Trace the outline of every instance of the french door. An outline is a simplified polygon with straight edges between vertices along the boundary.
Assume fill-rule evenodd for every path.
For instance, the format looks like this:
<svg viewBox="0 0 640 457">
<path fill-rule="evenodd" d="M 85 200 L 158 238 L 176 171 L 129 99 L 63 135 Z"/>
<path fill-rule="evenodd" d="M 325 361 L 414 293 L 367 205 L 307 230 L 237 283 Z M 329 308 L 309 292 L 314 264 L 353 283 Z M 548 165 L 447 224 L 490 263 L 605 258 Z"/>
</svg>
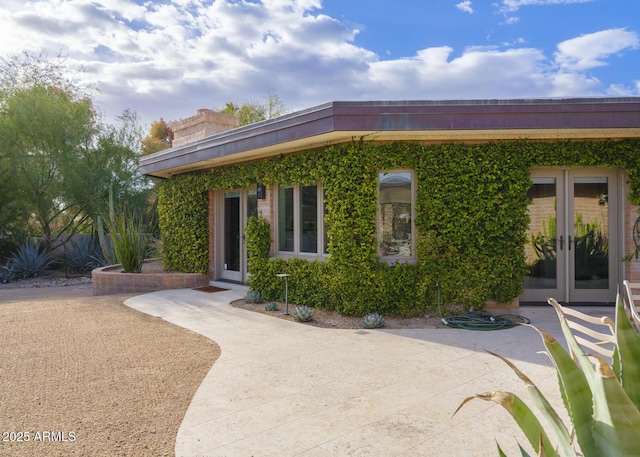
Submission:
<svg viewBox="0 0 640 457">
<path fill-rule="evenodd" d="M 551 169 L 547 170 L 534 170 L 531 175 L 533 183 L 528 195 L 531 202 L 529 207 L 530 223 L 525 251 L 528 270 L 521 302 L 544 302 L 551 297 L 563 302 L 577 304 L 600 303 L 610 303 L 615 301 L 620 255 L 617 239 L 618 204 L 617 195 L 617 174 L 615 170 L 605 169 Z"/>
<path fill-rule="evenodd" d="M 246 227 L 248 218 L 258 214 L 257 205 L 257 194 L 256 189 L 238 189 L 240 190 L 227 191 L 222 195 L 217 220 L 221 220 L 222 234 L 217 240 L 218 258 L 219 278 L 232 281 L 244 282 L 248 273 L 247 258 L 244 231 Z"/>
</svg>

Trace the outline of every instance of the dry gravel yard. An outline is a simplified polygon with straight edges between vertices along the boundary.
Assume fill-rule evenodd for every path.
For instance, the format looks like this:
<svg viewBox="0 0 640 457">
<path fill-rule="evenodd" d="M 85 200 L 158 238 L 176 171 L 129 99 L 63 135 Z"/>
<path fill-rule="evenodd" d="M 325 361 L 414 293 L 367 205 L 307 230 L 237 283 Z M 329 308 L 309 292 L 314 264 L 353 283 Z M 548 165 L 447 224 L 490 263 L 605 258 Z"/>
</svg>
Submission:
<svg viewBox="0 0 640 457">
<path fill-rule="evenodd" d="M 221 350 L 213 341 L 164 321 L 135 311 L 123 305 L 126 296 L 92 296 L 91 285 L 79 280 L 75 285 L 44 287 L 17 287 L 20 282 L 0 287 L 0 431 L 0 455 L 33 456 L 155 456 L 174 455 L 175 438 L 185 412 L 202 380 L 219 356 Z"/>
</svg>

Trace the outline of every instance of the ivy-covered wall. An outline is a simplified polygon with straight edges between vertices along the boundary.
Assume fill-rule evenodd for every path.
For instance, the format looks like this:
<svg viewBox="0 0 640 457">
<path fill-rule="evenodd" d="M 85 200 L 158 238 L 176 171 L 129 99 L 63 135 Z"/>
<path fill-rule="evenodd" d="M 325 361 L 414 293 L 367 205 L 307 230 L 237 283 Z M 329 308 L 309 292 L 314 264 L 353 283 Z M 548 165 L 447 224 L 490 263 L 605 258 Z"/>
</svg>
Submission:
<svg viewBox="0 0 640 457">
<path fill-rule="evenodd" d="M 434 309 L 437 304 L 436 283 L 440 285 L 442 309 L 462 306 L 466 309 L 482 308 L 486 301 L 510 302 L 519 295 L 525 274 L 524 249 L 527 225 L 527 192 L 531 185 L 529 170 L 536 166 L 599 166 L 624 168 L 629 176 L 632 202 L 640 202 L 640 144 L 634 141 L 582 142 L 556 142 L 542 143 L 523 141 L 473 145 L 358 142 L 222 168 L 203 173 L 177 176 L 163 183 L 159 195 L 159 210 L 166 266 L 180 271 L 207 272 L 207 189 L 231 189 L 249 186 L 259 182 L 270 185 L 305 184 L 321 183 L 325 190 L 330 257 L 326 261 L 310 262 L 299 259 L 268 259 L 268 246 L 270 229 L 264 221 L 253 220 L 247 230 L 252 289 L 258 290 L 268 299 L 283 299 L 284 289 L 274 274 L 290 272 L 290 302 L 340 311 L 344 314 L 359 315 L 372 311 L 388 314 L 411 315 Z M 378 262 L 376 248 L 377 177 L 380 170 L 413 168 L 417 181 L 417 263 L 391 266 Z"/>
</svg>

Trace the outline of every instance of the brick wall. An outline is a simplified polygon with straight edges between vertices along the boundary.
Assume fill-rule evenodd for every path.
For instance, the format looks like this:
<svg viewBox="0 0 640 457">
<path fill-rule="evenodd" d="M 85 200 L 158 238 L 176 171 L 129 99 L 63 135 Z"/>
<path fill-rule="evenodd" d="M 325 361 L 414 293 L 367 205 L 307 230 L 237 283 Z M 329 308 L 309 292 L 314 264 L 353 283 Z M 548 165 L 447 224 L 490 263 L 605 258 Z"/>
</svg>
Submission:
<svg viewBox="0 0 640 457">
<path fill-rule="evenodd" d="M 212 135 L 239 127 L 239 119 L 235 116 L 216 112 L 209 109 L 198 109 L 196 115 L 170 123 L 174 133 L 174 139 L 172 145 L 174 147 L 189 143 Z"/>
<path fill-rule="evenodd" d="M 120 265 L 99 268 L 92 271 L 92 289 L 93 295 L 109 295 L 127 293 L 132 293 L 139 294 L 162 290 L 202 287 L 208 284 L 207 275 L 196 273 L 177 273 L 173 272 L 149 273 L 123 273 Z"/>
<path fill-rule="evenodd" d="M 275 197 L 274 186 L 267 186 L 265 199 L 258 199 L 258 214 L 260 215 L 268 221 L 271 227 L 272 238 L 275 231 L 275 225 L 277 221 L 275 219 L 275 212 L 274 207 Z M 270 255 L 274 255 L 276 247 L 273 237 L 272 239 Z"/>
<path fill-rule="evenodd" d="M 624 211 L 625 215 L 624 222 L 624 231 L 625 237 L 624 241 L 625 249 L 624 255 L 634 252 L 635 246 L 633 239 L 633 231 L 634 225 L 640 213 L 640 206 L 632 205 L 625 197 L 625 206 Z M 625 263 L 625 279 L 636 282 L 640 280 L 640 261 L 634 260 Z M 628 183 L 625 186 L 625 195 L 629 194 Z"/>
</svg>

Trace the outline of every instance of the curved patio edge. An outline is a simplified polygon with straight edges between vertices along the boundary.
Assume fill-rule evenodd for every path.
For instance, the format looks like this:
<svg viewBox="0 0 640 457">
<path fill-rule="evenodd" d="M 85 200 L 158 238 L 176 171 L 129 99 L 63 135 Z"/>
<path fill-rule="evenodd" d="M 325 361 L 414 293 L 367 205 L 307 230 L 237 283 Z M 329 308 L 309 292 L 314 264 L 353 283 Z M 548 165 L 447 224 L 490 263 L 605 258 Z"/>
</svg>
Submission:
<svg viewBox="0 0 640 457">
<path fill-rule="evenodd" d="M 94 269 L 92 272 L 92 288 L 94 296 L 101 295 L 109 295 L 125 293 L 145 293 L 169 289 L 179 289 L 192 288 L 206 286 L 208 282 L 207 274 L 195 273 L 159 272 L 147 273 L 123 273 L 121 264 L 116 264 Z"/>
</svg>

